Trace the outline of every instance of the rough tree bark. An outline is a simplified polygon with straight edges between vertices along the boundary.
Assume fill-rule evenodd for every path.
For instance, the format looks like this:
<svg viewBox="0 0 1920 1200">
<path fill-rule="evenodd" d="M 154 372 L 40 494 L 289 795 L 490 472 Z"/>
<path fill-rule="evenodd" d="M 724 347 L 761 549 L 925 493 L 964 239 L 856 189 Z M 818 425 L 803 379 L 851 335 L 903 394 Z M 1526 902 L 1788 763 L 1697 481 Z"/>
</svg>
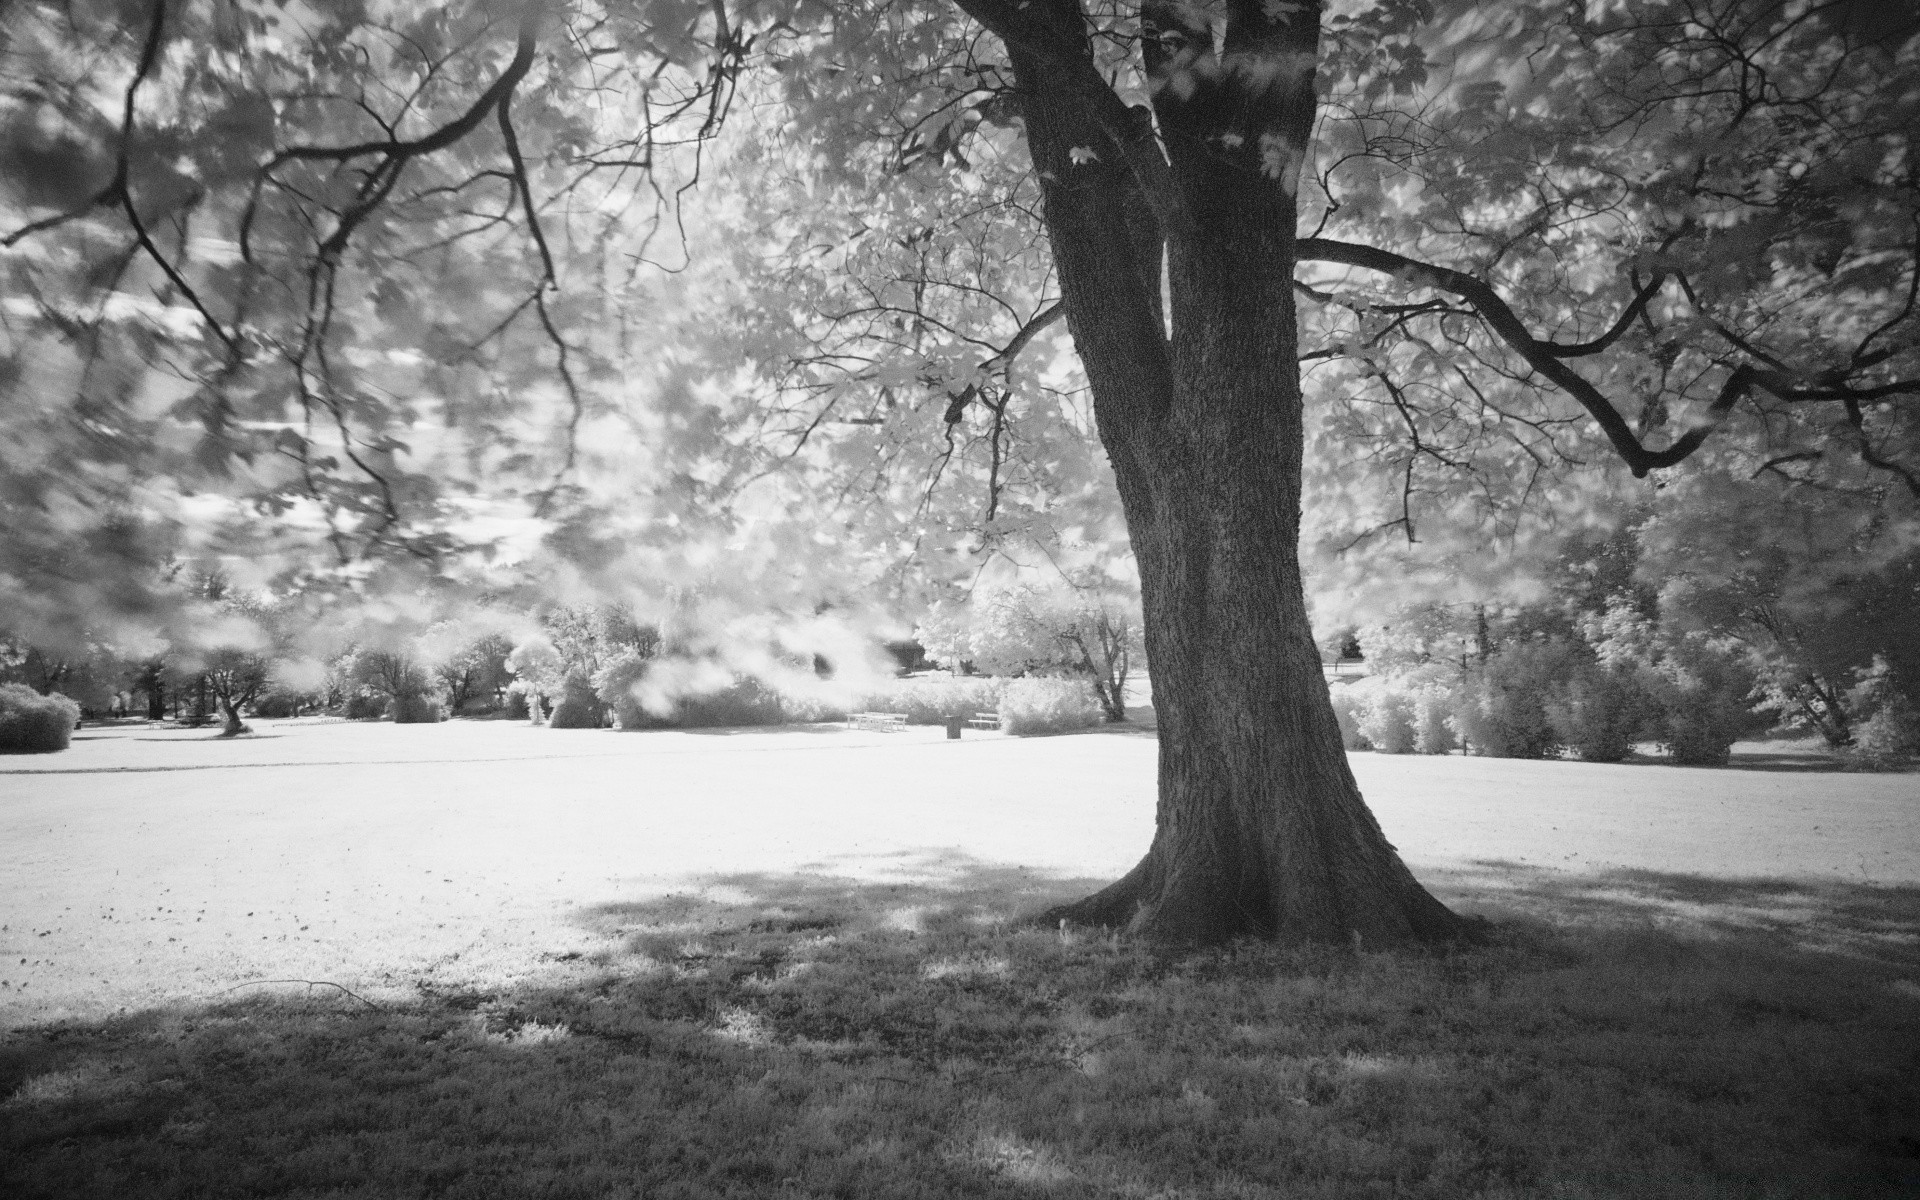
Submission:
<svg viewBox="0 0 1920 1200">
<path fill-rule="evenodd" d="M 1296 177 L 1305 159 L 1313 112 L 1319 5 L 1231 0 L 1220 52 L 1196 7 L 1149 3 L 1143 10 L 1145 64 L 1154 88 L 1153 113 L 1126 106 L 1096 71 L 1078 0 L 1036 0 L 1020 5 L 961 0 L 962 7 L 1007 42 L 1022 100 L 1027 141 L 1043 187 L 1046 225 L 1073 336 L 1092 388 L 1099 431 L 1115 471 L 1141 579 L 1161 745 L 1156 835 L 1144 859 L 1118 883 L 1049 917 L 1122 928 L 1155 941 L 1206 945 L 1244 936 L 1378 946 L 1458 937 L 1468 927 L 1415 881 L 1364 804 L 1346 759 L 1309 624 L 1298 558 L 1303 432 L 1293 297 Z"/>
</svg>

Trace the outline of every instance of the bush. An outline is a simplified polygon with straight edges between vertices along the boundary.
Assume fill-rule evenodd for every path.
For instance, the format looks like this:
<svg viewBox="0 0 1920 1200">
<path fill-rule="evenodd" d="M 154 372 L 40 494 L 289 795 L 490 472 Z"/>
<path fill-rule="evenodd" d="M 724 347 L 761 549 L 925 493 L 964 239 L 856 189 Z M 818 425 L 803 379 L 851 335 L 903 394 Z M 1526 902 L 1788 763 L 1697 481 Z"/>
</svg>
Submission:
<svg viewBox="0 0 1920 1200">
<path fill-rule="evenodd" d="M 1422 670 L 1395 676 L 1369 676 L 1351 683 L 1336 683 L 1330 686 L 1332 704 L 1346 750 L 1373 750 L 1384 753 L 1447 754 L 1458 745 L 1451 721 L 1453 697 L 1438 681 L 1444 672 Z"/>
<path fill-rule="evenodd" d="M 524 692 L 517 690 L 510 690 L 507 696 L 503 715 L 508 719 L 521 720 L 529 719 L 530 715 L 528 701 Z"/>
<path fill-rule="evenodd" d="M 880 711 L 906 713 L 910 725 L 943 725 L 951 715 L 969 719 L 975 712 L 995 710 L 1000 707 L 1002 692 L 1012 681 L 992 677 L 929 675 L 902 679 L 862 695 L 850 711 Z"/>
<path fill-rule="evenodd" d="M 1854 727 L 1854 742 L 1851 750 L 1864 764 L 1879 767 L 1896 767 L 1913 758 L 1920 757 L 1920 711 L 1910 706 L 1889 705 L 1880 709 Z"/>
<path fill-rule="evenodd" d="M 722 691 L 705 695 L 684 697 L 676 705 L 673 722 L 683 728 L 708 728 L 779 725 L 787 719 L 781 695 L 757 679 L 744 677 Z"/>
<path fill-rule="evenodd" d="M 559 729 L 578 728 L 603 728 L 606 708 L 585 676 L 578 672 L 571 672 L 565 678 L 561 697 L 554 706 L 546 724 L 551 728 Z"/>
<path fill-rule="evenodd" d="M 1434 755 L 1448 754 L 1458 746 L 1458 739 L 1450 720 L 1452 710 L 1451 697 L 1444 688 L 1428 686 L 1417 689 L 1413 694 L 1415 735 L 1415 749 L 1419 754 Z"/>
<path fill-rule="evenodd" d="M 407 695 L 397 699 L 392 706 L 394 723 L 437 723 L 445 719 L 441 705 L 436 701 L 425 696 Z"/>
<path fill-rule="evenodd" d="M 1658 737 L 1673 761 L 1681 765 L 1722 766 L 1727 763 L 1732 742 L 1765 727 L 1748 702 L 1758 678 L 1750 665 L 1735 649 L 1701 637 L 1680 638 L 1667 647 L 1651 683 L 1659 706 Z"/>
<path fill-rule="evenodd" d="M 1489 656 L 1485 662 L 1469 671 L 1454 693 L 1453 726 L 1472 753 L 1480 756 L 1537 759 L 1554 754 L 1560 740 L 1548 717 L 1547 706 L 1555 684 L 1569 677 L 1579 661 L 1578 652 L 1571 644 L 1556 641 L 1536 642 L 1512 642 Z"/>
<path fill-rule="evenodd" d="M 1364 707 L 1356 712 L 1360 734 L 1377 752 L 1393 754 L 1412 753 L 1416 748 L 1416 710 L 1411 696 L 1382 679 L 1367 681 L 1355 687 L 1364 689 Z"/>
<path fill-rule="evenodd" d="M 1338 723 L 1344 748 L 1350 751 L 1372 750 L 1372 744 L 1361 731 L 1361 716 L 1368 707 L 1365 695 L 1355 690 L 1355 685 L 1333 685 L 1330 690 L 1333 709 Z"/>
<path fill-rule="evenodd" d="M 814 723 L 830 721 L 844 721 L 850 711 L 843 698 L 835 698 L 834 693 L 825 689 L 808 688 L 803 693 L 782 689 L 778 695 L 784 721 L 788 723 Z"/>
<path fill-rule="evenodd" d="M 662 716 L 647 712 L 629 692 L 622 693 L 614 703 L 617 724 L 623 729 L 668 728 L 716 728 L 779 725 L 788 719 L 782 695 L 758 680 L 750 677 L 737 679 L 731 685 L 716 692 L 678 697 L 668 715 Z"/>
<path fill-rule="evenodd" d="M 1001 731 L 1017 736 L 1057 734 L 1086 728 L 1102 722 L 1104 712 L 1092 687 L 1086 680 L 1074 678 L 1029 677 L 1007 681 L 998 699 Z"/>
<path fill-rule="evenodd" d="M 644 676 L 652 658 L 630 652 L 617 655 L 594 675 L 591 682 L 599 699 L 613 710 L 616 727 L 625 730 L 666 727 L 669 722 L 646 711 L 634 693 L 634 689 Z"/>
<path fill-rule="evenodd" d="M 376 693 L 356 693 L 348 698 L 344 711 L 344 716 L 349 719 L 379 719 L 386 715 L 388 704 L 387 697 Z"/>
<path fill-rule="evenodd" d="M 1883 656 L 1876 655 L 1871 667 L 1855 671 L 1857 683 L 1847 692 L 1847 704 L 1858 716 L 1853 729 L 1853 741 L 1850 752 L 1858 765 L 1874 769 L 1899 767 L 1908 758 L 1920 757 L 1920 708 L 1897 684 L 1891 667 Z"/>
<path fill-rule="evenodd" d="M 254 715 L 267 720 L 297 716 L 300 709 L 314 704 L 314 698 L 308 695 L 283 692 L 270 692 L 256 700 L 253 706 Z"/>
<path fill-rule="evenodd" d="M 1632 667 L 1609 667 L 1594 663 L 1577 667 L 1570 681 L 1556 689 L 1546 708 L 1557 739 L 1575 752 L 1583 761 L 1617 763 L 1627 757 L 1648 715 L 1648 701 L 1643 687 Z"/>
<path fill-rule="evenodd" d="M 67 749 L 74 729 L 80 718 L 80 706 L 72 700 L 58 693 L 42 695 L 23 683 L 0 684 L 0 753 L 51 753 Z"/>
</svg>

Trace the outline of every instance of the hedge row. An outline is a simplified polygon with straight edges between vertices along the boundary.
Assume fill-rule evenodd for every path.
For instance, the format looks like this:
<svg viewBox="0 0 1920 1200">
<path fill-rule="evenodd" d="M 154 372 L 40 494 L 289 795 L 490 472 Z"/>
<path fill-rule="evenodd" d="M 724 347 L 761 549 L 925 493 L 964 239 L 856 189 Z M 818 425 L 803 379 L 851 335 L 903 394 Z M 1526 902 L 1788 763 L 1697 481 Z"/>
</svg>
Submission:
<svg viewBox="0 0 1920 1200">
<path fill-rule="evenodd" d="M 1618 762 L 1640 741 L 1658 742 L 1677 764 L 1725 765 L 1734 740 L 1760 732 L 1768 723 L 1754 714 L 1748 701 L 1756 680 L 1739 655 L 1704 642 L 1683 642 L 1670 649 L 1660 663 L 1605 663 L 1571 643 L 1530 642 L 1508 645 L 1464 673 L 1443 674 L 1426 668 L 1400 676 L 1377 676 L 1334 687 L 1334 705 L 1347 748 L 1396 753 L 1442 754 L 1457 749 L 1488 757 L 1541 758 L 1567 752 L 1587 761 Z"/>
<path fill-rule="evenodd" d="M 983 711 L 998 711 L 1003 731 L 1022 736 L 1065 732 L 1098 724 L 1102 714 L 1092 686 L 1080 679 L 925 676 L 893 680 L 854 695 L 831 688 L 780 688 L 752 678 L 740 678 L 714 691 L 680 697 L 666 715 L 646 710 L 636 693 L 650 666 L 647 659 L 617 661 L 593 678 L 597 699 L 612 709 L 617 726 L 624 729 L 742 727 L 846 720 L 850 713 L 872 711 L 903 713 L 912 725 L 942 725 L 955 716 L 966 720 Z M 551 722 L 557 726 L 569 702 L 563 701 Z"/>
</svg>

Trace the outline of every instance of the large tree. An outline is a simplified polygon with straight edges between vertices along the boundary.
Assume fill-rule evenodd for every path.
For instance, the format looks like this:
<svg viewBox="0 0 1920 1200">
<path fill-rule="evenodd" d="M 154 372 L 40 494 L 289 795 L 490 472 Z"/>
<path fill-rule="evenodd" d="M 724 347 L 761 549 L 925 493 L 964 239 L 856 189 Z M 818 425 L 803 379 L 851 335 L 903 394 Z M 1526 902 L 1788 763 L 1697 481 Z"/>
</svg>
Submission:
<svg viewBox="0 0 1920 1200">
<path fill-rule="evenodd" d="M 1773 472 L 1882 489 L 1891 520 L 1911 516 L 1916 359 L 1913 27 L 1871 5 L 1649 0 L 1592 13 L 1558 3 L 1322 5 L 1304 0 L 1128 5 L 1036 0 L 911 4 L 553 3 L 335 6 L 323 11 L 155 0 L 146 6 L 14 4 L 9 48 L 38 74 L 8 110 L 16 161 L 39 166 L 10 233 L 14 377 L 73 389 L 78 416 L 57 426 L 82 459 L 139 464 L 85 486 L 146 518 L 155 504 L 127 479 L 188 476 L 248 501 L 228 516 L 314 530 L 345 576 L 366 559 L 444 563 L 479 536 L 471 519 L 483 489 L 510 486 L 576 559 L 604 555 L 610 536 L 574 519 L 587 452 L 582 438 L 631 353 L 632 274 L 659 249 L 621 222 L 645 196 L 667 213 L 756 66 L 798 131 L 839 130 L 814 195 L 837 200 L 862 182 L 879 226 L 913 212 L 888 249 L 921 265 L 855 312 L 893 357 L 858 376 L 874 404 L 849 420 L 858 432 L 916 411 L 948 436 L 984 411 L 988 533 L 998 519 L 1015 359 L 1064 314 L 1139 565 L 1161 740 L 1158 831 L 1142 863 L 1112 887 L 1059 914 L 1181 943 L 1258 936 L 1382 944 L 1455 936 L 1461 923 L 1419 886 L 1384 839 L 1348 772 L 1309 627 L 1298 554 L 1309 437 L 1393 471 L 1399 511 L 1374 524 L 1413 536 L 1419 501 L 1498 488 L 1601 452 L 1641 475 L 1676 467 L 1718 439 Z M 1044 258 L 1023 303 L 939 274 L 960 252 L 950 231 L 990 226 L 1037 220 L 1042 240 L 982 240 L 970 270 L 995 284 L 1009 252 Z M 679 379 L 692 409 L 645 427 L 663 447 L 706 434 L 728 408 Z M 933 310 L 941 285 L 998 303 L 1006 326 L 992 339 Z M 986 195 L 975 162 L 996 137 L 1024 144 L 1013 192 Z M 158 359 L 180 383 L 100 382 L 93 363 Z M 742 475 L 687 468 L 658 490 L 698 501 Z M 870 146 L 893 138 L 892 168 L 852 181 Z M 150 435 L 185 414 L 208 435 L 193 444 Z M 67 459 L 21 465 L 65 495 Z M 74 45 L 116 49 L 118 78 Z M 1301 363 L 1326 368 L 1309 410 Z M 829 386 L 803 440 L 845 396 Z M 469 495 L 442 482 L 463 465 Z"/>
</svg>

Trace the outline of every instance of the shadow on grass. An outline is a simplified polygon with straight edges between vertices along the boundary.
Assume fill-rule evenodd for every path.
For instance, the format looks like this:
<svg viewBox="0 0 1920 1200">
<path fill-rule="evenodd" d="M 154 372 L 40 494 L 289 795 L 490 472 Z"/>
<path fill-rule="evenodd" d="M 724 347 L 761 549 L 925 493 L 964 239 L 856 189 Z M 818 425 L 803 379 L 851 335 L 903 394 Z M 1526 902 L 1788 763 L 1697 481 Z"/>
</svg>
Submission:
<svg viewBox="0 0 1920 1200">
<path fill-rule="evenodd" d="M 1596 872 L 1562 872 L 1505 860 L 1478 860 L 1466 868 L 1425 873 L 1428 886 L 1452 905 L 1493 918 L 1516 917 L 1560 927 L 1641 927 L 1716 937 L 1764 935 L 1780 944 L 1803 950 L 1863 956 L 1894 964 L 1920 965 L 1920 887 L 1800 879 L 1719 877 L 1629 869 Z"/>
<path fill-rule="evenodd" d="M 1020 925 L 1019 917 L 1094 886 L 948 853 L 840 861 L 812 874 L 728 874 L 672 895 L 598 905 L 575 914 L 602 937 L 597 952 L 561 954 L 533 981 L 433 991 L 378 1008 L 322 988 L 21 1032 L 0 1043 L 0 1194 L 12 1196 L 889 1197 L 1485 1197 L 1900 1196 L 1920 1190 L 1920 987 L 1910 940 L 1917 892 L 1634 873 L 1580 878 L 1492 862 L 1432 880 L 1448 898 L 1502 922 L 1488 945 L 1432 953 L 1372 954 L 1248 945 L 1186 956 Z M 1871 957 L 1805 935 L 1826 927 L 1882 947 Z"/>
</svg>

